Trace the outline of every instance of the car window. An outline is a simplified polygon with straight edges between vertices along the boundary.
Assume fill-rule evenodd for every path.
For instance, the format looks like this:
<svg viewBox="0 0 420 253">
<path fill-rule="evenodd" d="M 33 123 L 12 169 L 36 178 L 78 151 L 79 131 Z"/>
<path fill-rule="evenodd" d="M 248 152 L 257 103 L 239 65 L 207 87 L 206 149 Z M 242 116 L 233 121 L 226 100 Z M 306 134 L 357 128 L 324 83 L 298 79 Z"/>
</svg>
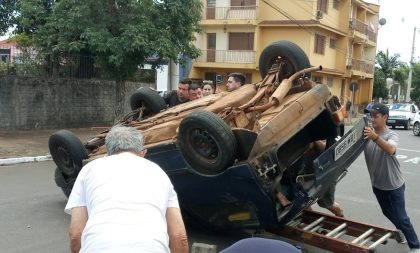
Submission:
<svg viewBox="0 0 420 253">
<path fill-rule="evenodd" d="M 410 109 L 410 105 L 400 104 L 394 104 L 390 105 L 390 110 L 399 111 L 406 111 L 410 112 L 411 108 Z"/>
</svg>

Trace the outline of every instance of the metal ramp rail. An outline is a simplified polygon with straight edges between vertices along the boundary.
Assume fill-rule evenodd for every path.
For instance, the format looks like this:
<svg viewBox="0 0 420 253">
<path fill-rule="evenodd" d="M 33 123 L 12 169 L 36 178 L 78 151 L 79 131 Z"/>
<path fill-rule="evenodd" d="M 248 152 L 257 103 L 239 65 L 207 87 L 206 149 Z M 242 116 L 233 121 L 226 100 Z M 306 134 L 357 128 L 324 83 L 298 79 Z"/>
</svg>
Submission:
<svg viewBox="0 0 420 253">
<path fill-rule="evenodd" d="M 378 245 L 387 243 L 388 239 L 394 239 L 398 241 L 402 239 L 397 231 L 385 228 L 338 217 L 314 211 L 304 210 L 301 214 L 287 224 L 284 229 L 280 232 L 280 236 L 305 243 L 328 251 L 344 253 L 371 253 L 375 252 Z"/>
</svg>

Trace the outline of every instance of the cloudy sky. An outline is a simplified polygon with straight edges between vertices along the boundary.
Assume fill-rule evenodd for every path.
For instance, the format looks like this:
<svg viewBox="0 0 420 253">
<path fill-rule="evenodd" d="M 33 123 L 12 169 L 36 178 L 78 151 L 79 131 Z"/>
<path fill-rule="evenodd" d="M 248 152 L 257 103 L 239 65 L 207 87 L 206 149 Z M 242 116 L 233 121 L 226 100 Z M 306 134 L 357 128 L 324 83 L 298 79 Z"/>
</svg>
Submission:
<svg viewBox="0 0 420 253">
<path fill-rule="evenodd" d="M 379 0 L 380 10 L 379 18 L 386 18 L 386 24 L 379 29 L 378 33 L 377 50 L 386 51 L 384 50 L 389 49 L 390 54 L 400 54 L 400 59 L 405 62 L 410 62 L 411 50 L 413 43 L 414 26 L 417 30 L 415 46 L 415 61 L 420 61 L 420 0 Z M 378 4 L 378 0 L 368 0 L 371 2 Z"/>
</svg>

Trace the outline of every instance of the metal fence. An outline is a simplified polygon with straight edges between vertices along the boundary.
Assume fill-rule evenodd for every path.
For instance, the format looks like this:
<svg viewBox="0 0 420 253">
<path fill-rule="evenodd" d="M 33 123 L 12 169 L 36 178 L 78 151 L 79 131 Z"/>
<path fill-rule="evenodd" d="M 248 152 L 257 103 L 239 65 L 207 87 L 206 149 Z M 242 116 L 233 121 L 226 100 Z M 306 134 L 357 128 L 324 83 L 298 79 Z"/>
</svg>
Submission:
<svg viewBox="0 0 420 253">
<path fill-rule="evenodd" d="M 22 53 L 15 56 L 10 61 L 11 57 L 3 57 L 0 61 L 0 75 L 12 75 L 28 77 L 57 78 L 99 79 L 113 80 L 114 78 L 107 72 L 100 68 L 96 61 L 95 57 L 82 55 L 66 55 L 54 56 L 52 55 L 40 56 L 34 53 Z M 133 76 L 128 79 L 128 81 L 151 82 L 155 82 L 155 70 L 139 68 Z"/>
</svg>

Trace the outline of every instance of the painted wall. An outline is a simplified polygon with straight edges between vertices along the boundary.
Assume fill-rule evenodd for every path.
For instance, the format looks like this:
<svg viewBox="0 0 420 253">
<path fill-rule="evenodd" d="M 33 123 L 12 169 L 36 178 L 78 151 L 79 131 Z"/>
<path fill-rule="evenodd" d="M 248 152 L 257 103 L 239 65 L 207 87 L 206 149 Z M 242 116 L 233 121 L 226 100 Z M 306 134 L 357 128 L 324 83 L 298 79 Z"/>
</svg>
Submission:
<svg viewBox="0 0 420 253">
<path fill-rule="evenodd" d="M 106 126 L 110 125 L 114 122 L 115 94 L 115 82 L 111 81 L 62 79 L 21 78 L 13 76 L 4 76 L 0 78 L 0 130 L 9 130 L 44 129 L 79 127 Z M 126 100 L 125 110 L 127 114 L 130 110 L 129 103 L 129 98 L 134 91 L 141 87 L 148 87 L 153 84 L 130 83 L 126 83 Z"/>
</svg>

